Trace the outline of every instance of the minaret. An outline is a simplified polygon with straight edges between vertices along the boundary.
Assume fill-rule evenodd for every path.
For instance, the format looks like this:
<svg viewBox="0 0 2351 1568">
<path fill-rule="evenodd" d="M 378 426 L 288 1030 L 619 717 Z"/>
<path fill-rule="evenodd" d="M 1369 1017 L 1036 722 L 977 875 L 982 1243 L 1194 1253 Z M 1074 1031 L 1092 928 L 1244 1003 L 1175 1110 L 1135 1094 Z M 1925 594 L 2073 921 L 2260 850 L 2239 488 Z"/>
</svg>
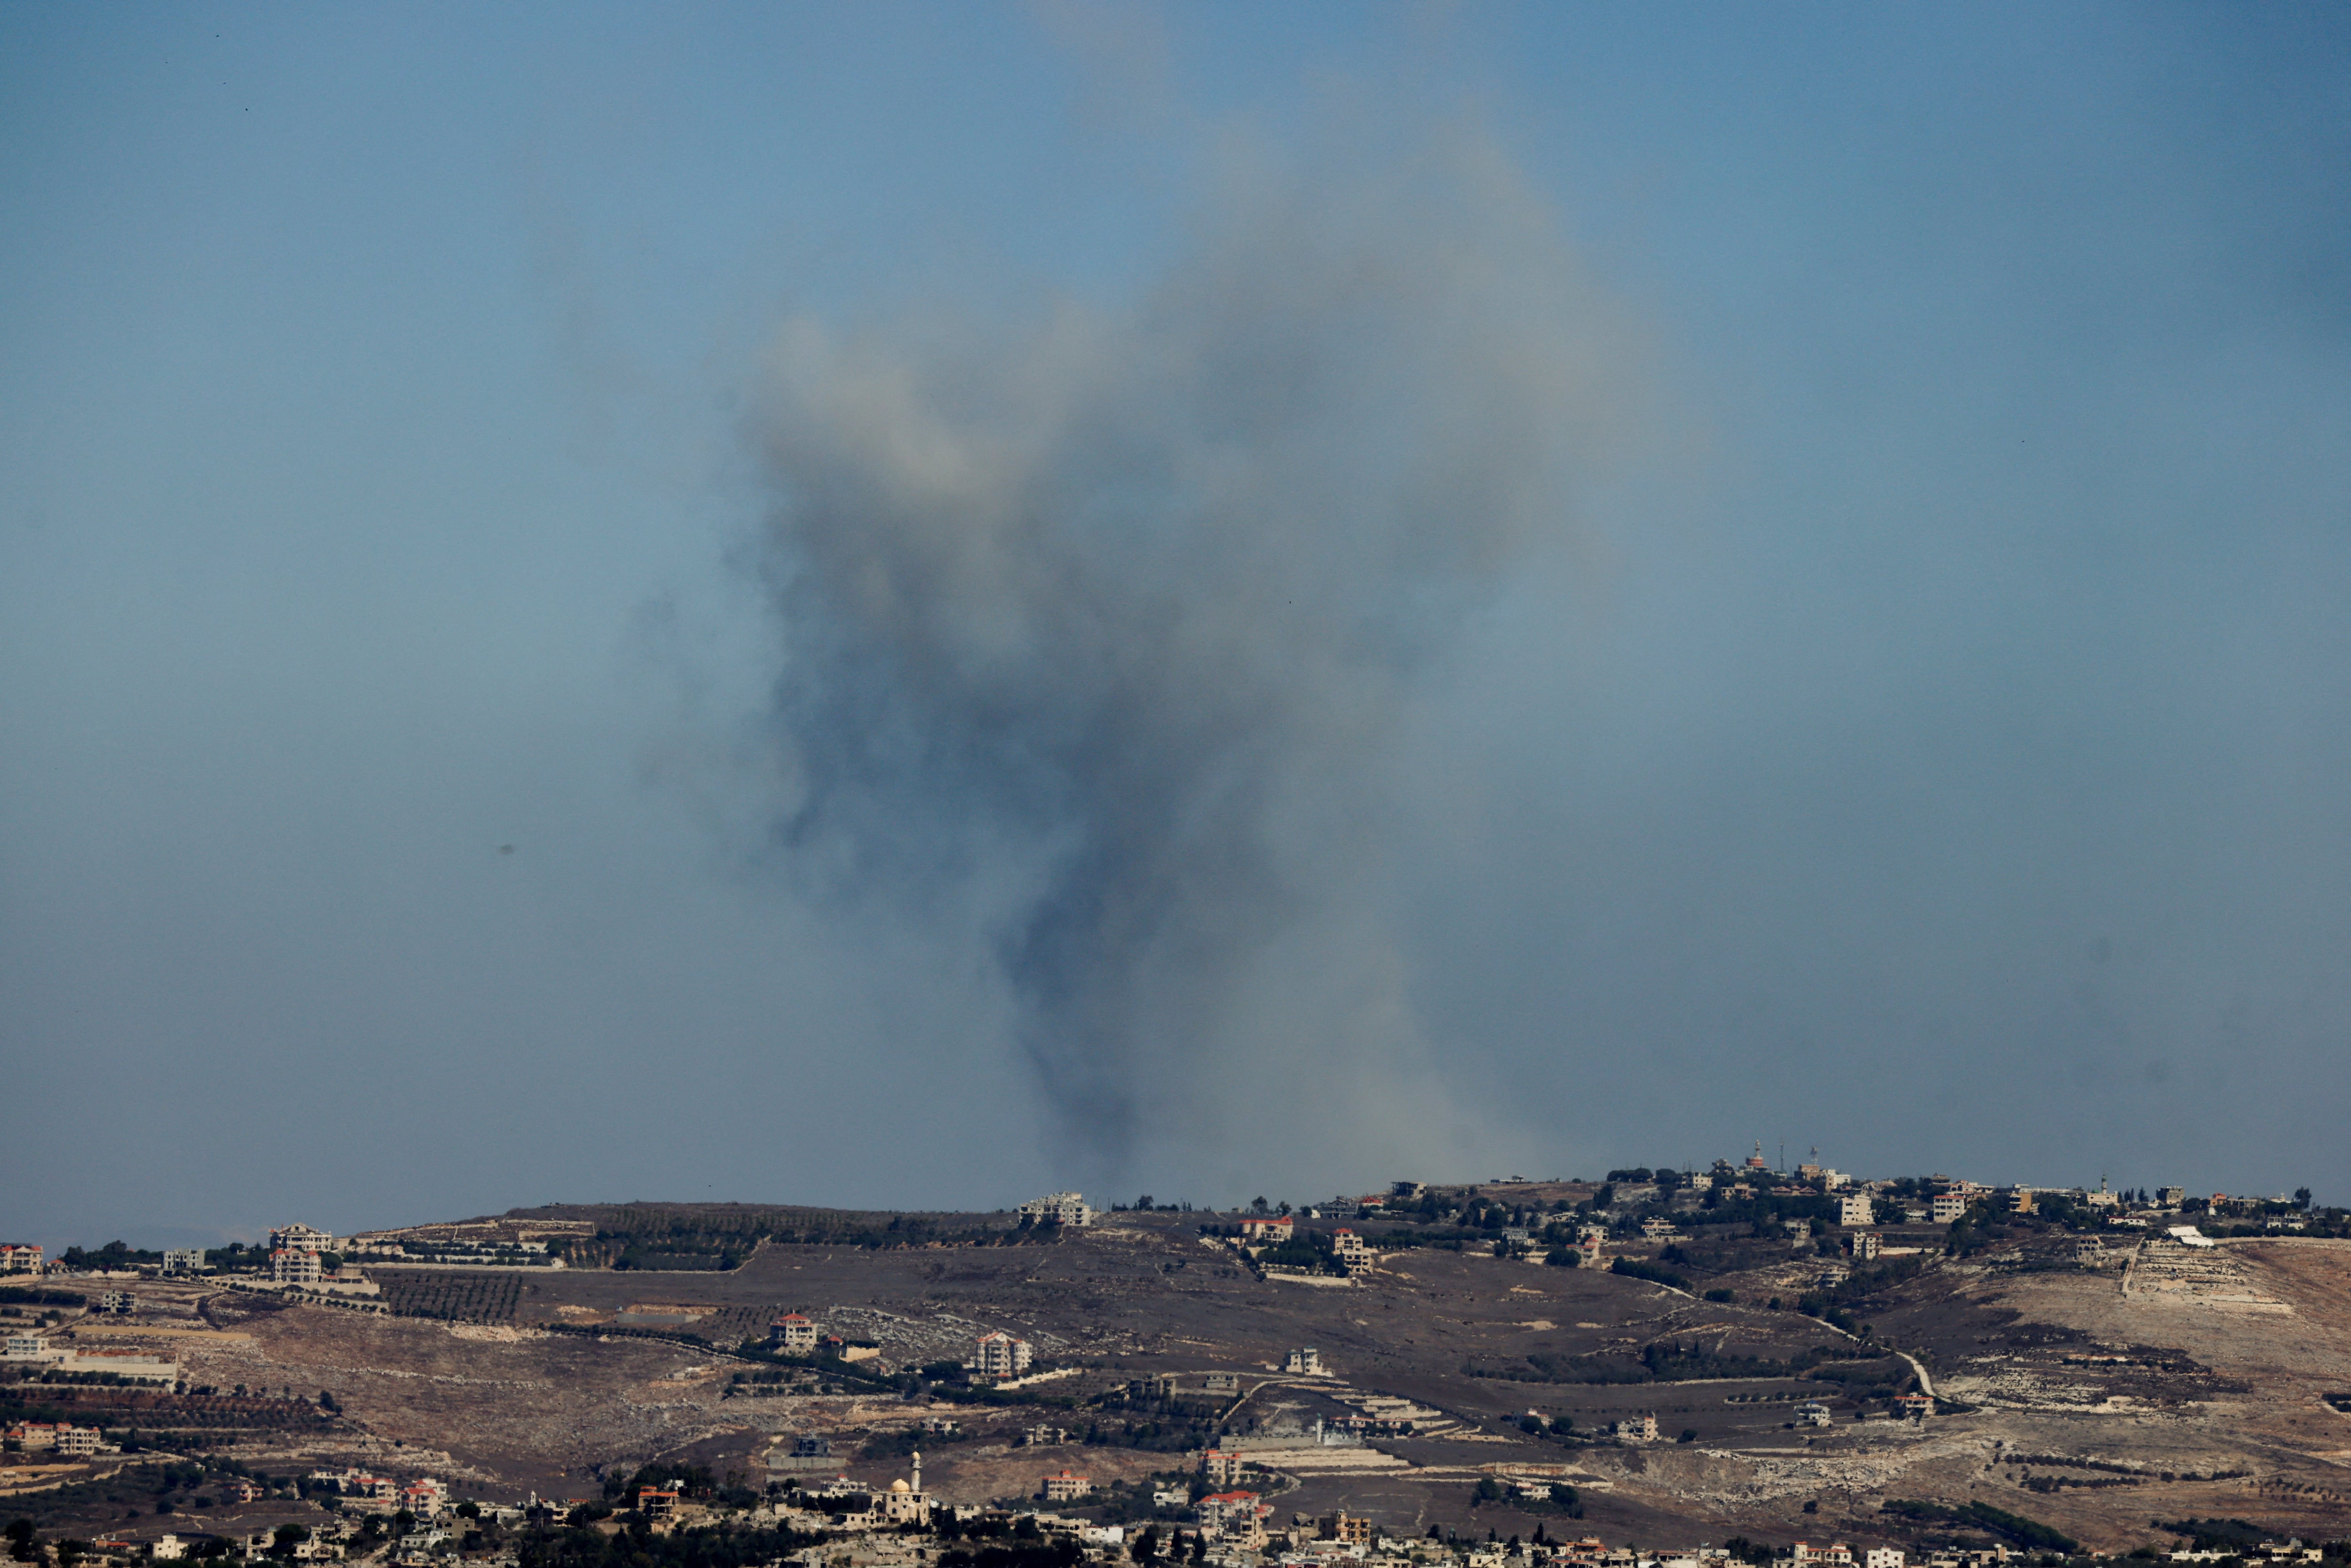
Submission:
<svg viewBox="0 0 2351 1568">
<path fill-rule="evenodd" d="M 912 1490 L 918 1498 L 922 1492 L 921 1456 L 918 1450 L 912 1453 Z"/>
</svg>

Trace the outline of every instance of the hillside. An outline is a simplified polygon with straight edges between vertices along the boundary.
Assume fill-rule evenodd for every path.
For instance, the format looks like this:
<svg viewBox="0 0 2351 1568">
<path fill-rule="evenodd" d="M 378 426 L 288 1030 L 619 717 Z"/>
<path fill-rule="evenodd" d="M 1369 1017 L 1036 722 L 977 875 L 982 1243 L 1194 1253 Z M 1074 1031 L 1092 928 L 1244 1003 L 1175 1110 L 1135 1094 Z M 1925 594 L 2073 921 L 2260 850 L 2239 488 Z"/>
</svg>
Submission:
<svg viewBox="0 0 2351 1568">
<path fill-rule="evenodd" d="M 1610 1539 L 1929 1541 L 1972 1531 L 1932 1508 L 1886 1511 L 1887 1502 L 1993 1507 L 2107 1550 L 2158 1538 L 2151 1519 L 2237 1518 L 2287 1535 L 2340 1536 L 2351 1522 L 2351 1420 L 2323 1397 L 2351 1393 L 2351 1244 L 2264 1240 L 2220 1248 L 2185 1281 L 2154 1251 L 2125 1267 L 2072 1266 L 2014 1247 L 1860 1272 L 1831 1293 L 1853 1333 L 1793 1308 L 1821 1290 L 1822 1260 L 1775 1242 L 1703 1281 L 1729 1301 L 1616 1274 L 1427 1248 L 1388 1253 L 1347 1281 L 1262 1274 L 1199 1228 L 1215 1216 L 1116 1213 L 1093 1228 L 1023 1236 L 1002 1216 L 704 1210 L 676 1252 L 693 1268 L 370 1269 L 398 1312 L 377 1316 L 175 1281 L 143 1281 L 130 1320 L 73 1325 L 74 1338 L 178 1355 L 189 1386 L 255 1411 L 214 1427 L 245 1462 L 277 1471 L 350 1463 L 440 1474 L 484 1495 L 580 1496 L 654 1458 L 687 1459 L 762 1482 L 784 1438 L 823 1435 L 851 1474 L 886 1479 L 919 1443 L 932 1490 L 965 1501 L 1025 1494 L 1064 1466 L 1107 1482 L 1176 1469 L 1218 1434 L 1249 1446 L 1284 1511 L 1365 1512 L 1396 1526 L 1595 1532 Z M 935 1379 L 990 1328 L 1029 1339 L 1050 1377 L 987 1396 Z M 103 1425 L 194 1431 L 203 1398 L 89 1388 L 49 1391 Z M 778 1313 L 799 1311 L 870 1357 L 809 1366 L 735 1354 Z M 528 1210 L 458 1227 L 611 1235 L 615 1211 Z M 1925 1420 L 1892 1419 L 1887 1403 L 1925 1373 L 1943 1403 Z M 1477 1496 L 1510 1488 L 1569 1484 L 1583 1512 Z M 1659 1442 L 1589 1441 L 1616 1419 L 1655 1414 Z M 1314 1447 L 1303 1434 L 1384 1417 L 1361 1444 Z M 579 1250 L 583 1262 L 661 1253 L 634 1237 Z M 1278 1375 L 1290 1351 L 1311 1346 L 1328 1375 Z M 734 1252 L 702 1252 L 703 1239 L 747 1216 Z M 1804 1402 L 1827 1406 L 1826 1427 L 1791 1425 Z"/>
</svg>

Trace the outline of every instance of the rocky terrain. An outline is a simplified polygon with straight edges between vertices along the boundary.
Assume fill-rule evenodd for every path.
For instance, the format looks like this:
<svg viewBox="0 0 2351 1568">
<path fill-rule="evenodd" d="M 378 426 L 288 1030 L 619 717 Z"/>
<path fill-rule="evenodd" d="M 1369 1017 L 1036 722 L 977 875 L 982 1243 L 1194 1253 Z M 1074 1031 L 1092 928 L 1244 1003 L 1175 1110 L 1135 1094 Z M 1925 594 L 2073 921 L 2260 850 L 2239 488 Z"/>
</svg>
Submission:
<svg viewBox="0 0 2351 1568">
<path fill-rule="evenodd" d="M 1205 1216 L 1118 1213 L 1095 1227 L 1025 1241 L 965 1216 L 953 1240 L 895 1246 L 758 1239 L 714 1267 L 369 1270 L 401 1313 L 299 1304 L 200 1281 L 141 1281 L 129 1318 L 67 1324 L 73 1340 L 179 1357 L 191 1394 L 10 1386 L 9 1397 L 87 1423 L 228 1444 L 246 1465 L 279 1473 L 351 1464 L 444 1477 L 471 1495 L 579 1497 L 652 1459 L 674 1458 L 763 1484 L 796 1437 L 828 1438 L 836 1471 L 886 1480 L 919 1445 L 930 1490 L 962 1501 L 1022 1496 L 1061 1468 L 1139 1487 L 1219 1434 L 1249 1449 L 1257 1479 L 1287 1511 L 1368 1513 L 1392 1526 L 1593 1532 L 1615 1541 L 1839 1539 L 1918 1544 L 1949 1523 L 1886 1504 L 1991 1505 L 2106 1552 L 2168 1539 L 2152 1521 L 2226 1517 L 2304 1538 L 2351 1534 L 2351 1417 L 2325 1396 L 2351 1406 L 2351 1243 L 2256 1239 L 2195 1250 L 2161 1239 L 2085 1261 L 2000 1246 L 1964 1259 L 1923 1252 L 1833 1322 L 1793 1310 L 1823 1265 L 1779 1243 L 1703 1281 L 1730 1301 L 1613 1273 L 1428 1248 L 1393 1252 L 1344 1281 L 1265 1274 L 1199 1229 Z M 990 1328 L 1029 1339 L 1045 1375 L 988 1398 L 935 1379 Z M 863 1359 L 795 1366 L 737 1350 L 783 1311 L 805 1312 Z M 1357 1441 L 1316 1443 L 1311 1434 L 1366 1416 L 1391 1423 Z M 1654 1414 L 1656 1442 L 1606 1440 L 1611 1422 Z M 1279 1374 L 1290 1351 L 1317 1349 L 1327 1375 Z M 1930 1393 L 1935 1414 L 1896 1419 L 1892 1395 Z M 11 1490 L 54 1486 L 61 1472 L 19 1464 Z M 129 1453 L 71 1472 L 83 1482 L 140 1461 Z M 1805 1403 L 1826 1406 L 1827 1426 L 1794 1425 Z M 1551 1483 L 1573 1488 L 1576 1513 L 1548 1499 Z"/>
</svg>

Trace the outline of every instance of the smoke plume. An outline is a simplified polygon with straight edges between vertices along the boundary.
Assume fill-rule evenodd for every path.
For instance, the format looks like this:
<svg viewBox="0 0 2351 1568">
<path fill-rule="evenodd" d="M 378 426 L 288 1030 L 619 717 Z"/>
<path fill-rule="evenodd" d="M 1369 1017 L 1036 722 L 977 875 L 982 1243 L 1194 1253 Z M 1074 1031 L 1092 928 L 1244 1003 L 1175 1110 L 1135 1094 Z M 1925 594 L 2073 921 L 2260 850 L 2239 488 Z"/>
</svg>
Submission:
<svg viewBox="0 0 2351 1568">
<path fill-rule="evenodd" d="M 1327 1135 L 1405 1139 L 1443 1103 L 1379 900 L 1392 810 L 1382 766 L 1472 614 L 1536 553 L 1568 538 L 1573 486 L 1622 401 L 1618 318 L 1562 240 L 1554 216 L 1487 143 L 1448 135 L 1408 155 L 1299 171 L 1234 160 L 1157 276 L 1115 308 L 1057 301 L 1021 320 L 933 309 L 851 333 L 797 319 L 780 334 L 759 439 L 774 497 L 763 562 L 786 652 L 773 710 L 789 776 L 779 835 L 837 893 L 931 900 L 951 886 L 989 888 L 987 949 L 1015 1005 L 1020 1044 L 1071 1137 L 1072 1168 L 1110 1176 L 1155 1139 L 1211 1140 L 1247 1101 L 1309 1093 Z"/>
</svg>

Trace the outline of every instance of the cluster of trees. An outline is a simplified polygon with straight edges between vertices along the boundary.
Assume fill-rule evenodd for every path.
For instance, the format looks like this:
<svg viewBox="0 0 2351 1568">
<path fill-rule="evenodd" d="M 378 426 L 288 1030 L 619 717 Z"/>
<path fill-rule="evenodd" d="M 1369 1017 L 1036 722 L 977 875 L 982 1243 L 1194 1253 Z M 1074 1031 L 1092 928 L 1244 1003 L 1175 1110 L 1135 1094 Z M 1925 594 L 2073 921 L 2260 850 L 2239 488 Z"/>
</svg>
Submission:
<svg viewBox="0 0 2351 1568">
<path fill-rule="evenodd" d="M 1259 1249 L 1255 1260 L 1260 1268 L 1273 1267 L 1324 1274 L 1345 1274 L 1346 1269 L 1333 1254 L 1330 1235 L 1322 1231 L 1296 1231 L 1289 1241 Z"/>
<path fill-rule="evenodd" d="M 378 1280 L 385 1307 L 395 1314 L 452 1321 L 490 1322 L 512 1319 L 521 1290 L 521 1280 L 510 1274 L 403 1272 L 394 1270 L 382 1271 Z"/>
<path fill-rule="evenodd" d="M 1050 1238 L 1024 1230 L 1007 1219 L 979 1219 L 957 1215 L 832 1210 L 777 1204 L 646 1204 L 564 1207 L 515 1213 L 586 1219 L 595 1226 L 594 1234 L 549 1242 L 549 1253 L 578 1268 L 731 1270 L 761 1244 L 852 1246 L 874 1249 L 932 1245 L 1014 1245 Z"/>
<path fill-rule="evenodd" d="M 1487 1477 L 1478 1482 L 1472 1496 L 1472 1508 L 1509 1500 L 1518 1511 L 1532 1513 L 1554 1513 L 1564 1517 L 1579 1519 L 1583 1517 L 1583 1509 L 1575 1488 L 1563 1483 L 1552 1482 L 1539 1496 L 1520 1492 L 1512 1497 L 1494 1478 Z M 1538 1524 L 1537 1542 L 1543 1544 L 1542 1527 Z M 1511 1544 L 1515 1546 L 1518 1537 L 1512 1536 Z"/>
<path fill-rule="evenodd" d="M 1980 1501 L 1954 1507 L 1931 1502 L 1896 1500 L 1885 1502 L 1883 1511 L 1921 1522 L 1972 1526 L 2026 1547 L 2070 1553 L 2077 1549 L 2078 1542 L 2051 1527 Z"/>
<path fill-rule="evenodd" d="M 88 1305 L 88 1296 L 71 1291 L 10 1286 L 0 1288 L 0 1303 L 22 1305 L 82 1308 Z"/>
<path fill-rule="evenodd" d="M 1667 1167 L 1631 1167 L 1608 1171 L 1606 1179 L 1609 1183 L 1654 1184 L 1663 1190 L 1669 1191 L 1678 1186 L 1694 1184 L 1697 1173 L 1685 1173 Z"/>
<path fill-rule="evenodd" d="M 78 1245 L 67 1248 L 57 1260 L 71 1270 L 127 1270 L 142 1263 L 159 1265 L 163 1261 L 160 1251 L 130 1249 L 124 1241 L 117 1239 L 99 1248 L 87 1249 Z"/>
<path fill-rule="evenodd" d="M 585 1522 L 564 1528 L 535 1528 L 522 1532 L 513 1544 L 521 1568 L 757 1568 L 789 1556 L 820 1541 L 822 1537 L 783 1529 L 742 1529 L 727 1527 L 654 1534 L 645 1521 L 639 1520 L 609 1535 Z"/>
<path fill-rule="evenodd" d="M 1660 1263 L 1649 1262 L 1620 1256 L 1612 1260 L 1609 1270 L 1612 1273 L 1684 1290 L 1689 1289 L 1688 1278 Z"/>
<path fill-rule="evenodd" d="M 1068 1536 L 1047 1537 L 1031 1517 L 1022 1516 L 1008 1522 L 1001 1519 L 975 1520 L 955 1531 L 956 1544 L 944 1551 L 938 1558 L 938 1568 L 1073 1568 L 1085 1556 L 1080 1542 Z M 1143 1539 L 1137 1540 L 1135 1555 L 1139 1563 L 1150 1564 L 1160 1555 L 1155 1529 L 1145 1532 L 1150 1547 L 1146 1556 Z"/>
<path fill-rule="evenodd" d="M 1469 1363 L 1463 1369 L 1468 1375 L 1502 1380 L 1604 1385 L 1739 1378 L 1774 1379 L 1811 1376 L 1843 1383 L 1893 1384 L 1909 1376 L 1907 1367 L 1897 1360 L 1855 1350 L 1812 1346 L 1786 1359 L 1725 1354 L 1707 1349 L 1698 1343 L 1662 1340 L 1645 1345 L 1637 1354 L 1593 1354 L 1572 1355 L 1533 1353 L 1518 1364 Z"/>
</svg>

